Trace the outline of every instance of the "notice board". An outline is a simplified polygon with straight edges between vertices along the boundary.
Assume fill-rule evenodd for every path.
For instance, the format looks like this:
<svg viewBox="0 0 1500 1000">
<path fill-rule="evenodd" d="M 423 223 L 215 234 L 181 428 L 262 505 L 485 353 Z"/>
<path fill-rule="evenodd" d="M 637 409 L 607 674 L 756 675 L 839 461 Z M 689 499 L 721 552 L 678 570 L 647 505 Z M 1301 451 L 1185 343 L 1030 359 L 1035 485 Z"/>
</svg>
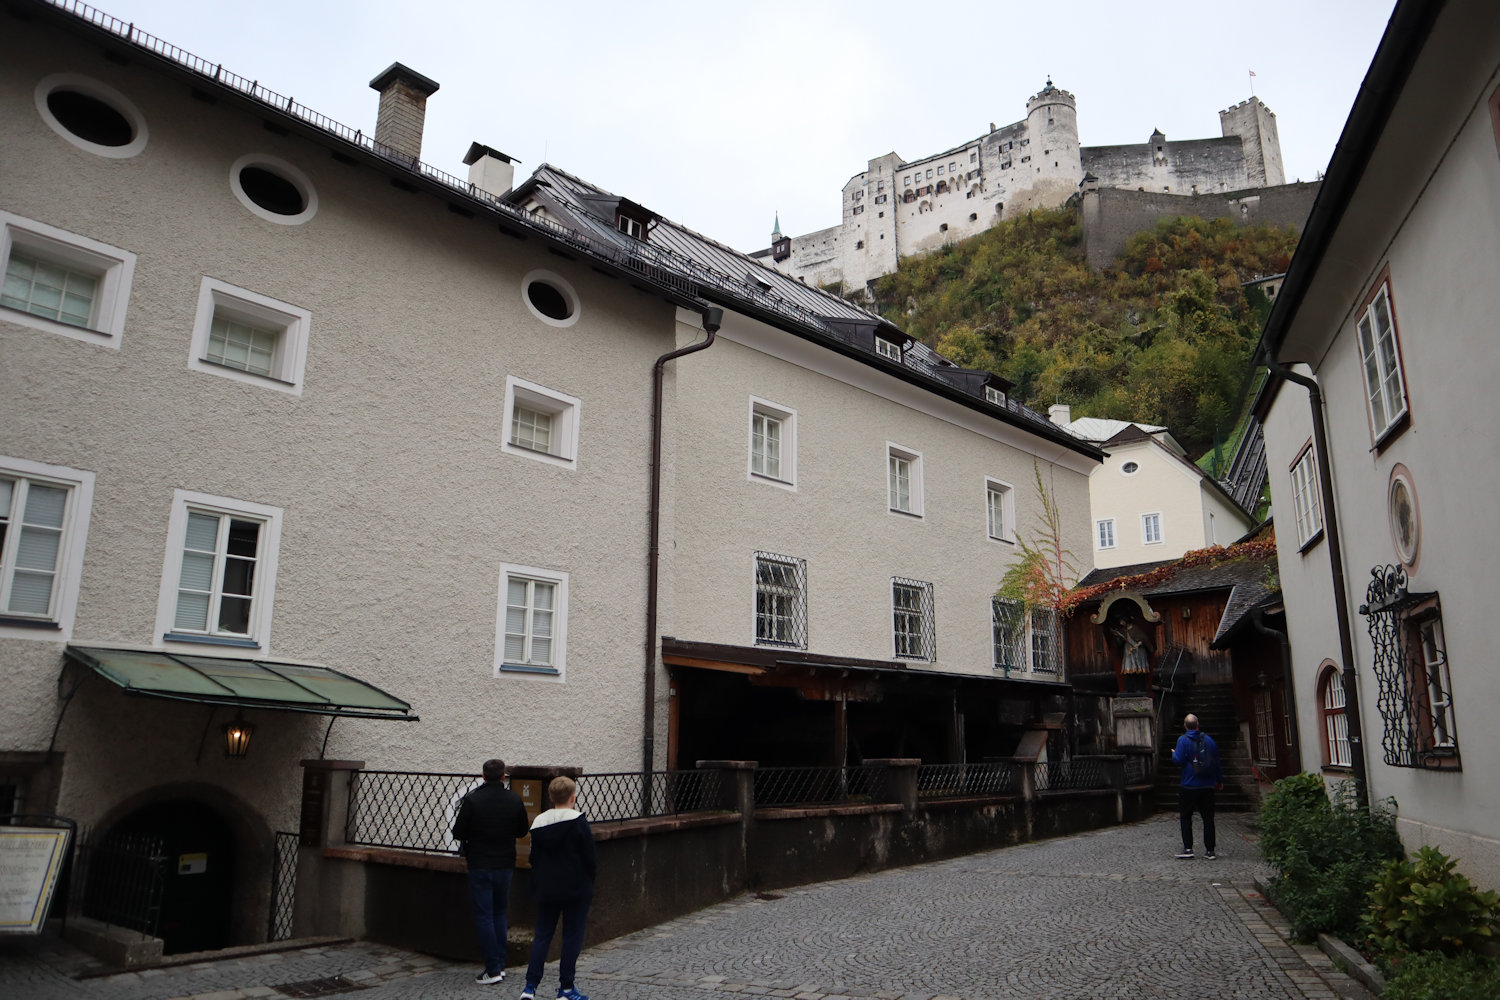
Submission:
<svg viewBox="0 0 1500 1000">
<path fill-rule="evenodd" d="M 37 934 L 41 932 L 68 850 L 72 829 L 55 827 L 0 826 L 0 934 Z"/>
</svg>

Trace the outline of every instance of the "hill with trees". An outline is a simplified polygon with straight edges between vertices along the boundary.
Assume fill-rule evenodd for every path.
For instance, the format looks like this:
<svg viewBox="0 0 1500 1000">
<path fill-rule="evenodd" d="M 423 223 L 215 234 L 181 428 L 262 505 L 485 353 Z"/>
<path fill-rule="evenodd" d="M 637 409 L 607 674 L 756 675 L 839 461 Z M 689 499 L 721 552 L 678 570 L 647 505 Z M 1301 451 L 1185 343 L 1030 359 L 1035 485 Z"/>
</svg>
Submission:
<svg viewBox="0 0 1500 1000">
<path fill-rule="evenodd" d="M 1033 212 L 925 256 L 903 258 L 897 271 L 874 284 L 875 305 L 883 316 L 962 366 L 993 371 L 1014 383 L 1013 398 L 1043 412 L 1053 403 L 1070 403 L 1074 415 L 1113 418 L 1166 425 L 1195 458 L 1227 438 L 1238 415 L 1251 355 L 1270 303 L 1260 291 L 1242 287 L 1245 280 L 1285 272 L 1298 238 L 1294 231 L 1269 227 L 1243 227 L 1224 219 L 1178 218 L 1133 236 L 1112 267 L 1096 272 L 1085 260 L 1078 214 L 1070 207 Z"/>
</svg>

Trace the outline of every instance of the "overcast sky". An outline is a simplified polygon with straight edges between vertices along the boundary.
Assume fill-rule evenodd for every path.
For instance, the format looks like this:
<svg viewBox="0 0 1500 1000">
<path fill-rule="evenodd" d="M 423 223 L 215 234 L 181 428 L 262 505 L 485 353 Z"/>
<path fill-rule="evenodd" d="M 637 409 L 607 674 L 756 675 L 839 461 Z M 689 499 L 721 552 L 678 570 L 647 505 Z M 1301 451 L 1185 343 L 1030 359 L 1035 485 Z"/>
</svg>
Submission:
<svg viewBox="0 0 1500 1000">
<path fill-rule="evenodd" d="M 838 224 L 841 186 L 871 158 L 893 150 L 909 160 L 940 151 L 1025 117 L 1025 101 L 1051 79 L 1076 96 L 1083 145 L 1145 142 L 1154 127 L 1176 140 L 1219 136 L 1218 112 L 1255 94 L 1276 114 L 1287 179 L 1311 180 L 1325 167 L 1390 13 L 1392 0 L 1263 0 L 1254 4 L 1080 0 L 1063 3 L 771 0 L 750 4 L 660 0 L 515 3 L 508 0 L 254 0 L 96 0 L 101 10 L 355 128 L 373 131 L 378 97 L 366 84 L 392 62 L 401 61 L 442 86 L 429 100 L 423 160 L 463 177 L 462 155 L 475 140 L 520 159 L 518 179 L 545 161 L 745 252 L 765 247 L 777 210 L 785 233 L 795 235 Z"/>
</svg>

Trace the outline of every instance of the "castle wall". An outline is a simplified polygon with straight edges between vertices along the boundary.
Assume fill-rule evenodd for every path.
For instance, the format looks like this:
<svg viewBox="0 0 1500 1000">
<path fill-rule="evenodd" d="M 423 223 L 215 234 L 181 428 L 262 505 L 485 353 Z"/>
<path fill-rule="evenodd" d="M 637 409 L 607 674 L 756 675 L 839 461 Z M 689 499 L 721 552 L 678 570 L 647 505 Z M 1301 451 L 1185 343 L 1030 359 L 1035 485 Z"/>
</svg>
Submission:
<svg viewBox="0 0 1500 1000">
<path fill-rule="evenodd" d="M 1153 141 L 1145 144 L 1087 147 L 1082 150 L 1083 170 L 1095 175 L 1101 187 L 1185 195 L 1232 191 L 1257 186 L 1249 178 L 1243 146 L 1238 137 L 1180 141 L 1167 140 L 1158 134 Z"/>
<path fill-rule="evenodd" d="M 1303 227 L 1320 185 L 1318 181 L 1267 188 L 1248 189 L 1220 194 L 1205 194 L 1187 197 L 1160 192 L 1122 190 L 1102 187 L 1084 192 L 1082 203 L 1082 220 L 1087 260 L 1096 269 L 1108 266 L 1123 249 L 1128 238 L 1139 231 L 1150 228 L 1162 219 L 1189 216 L 1207 218 L 1232 218 L 1244 224 Z"/>
<path fill-rule="evenodd" d="M 1275 116 L 1259 99 L 1253 98 L 1220 112 L 1221 130 L 1225 137 L 1236 136 L 1242 141 L 1250 186 L 1277 186 L 1285 183 Z"/>
</svg>

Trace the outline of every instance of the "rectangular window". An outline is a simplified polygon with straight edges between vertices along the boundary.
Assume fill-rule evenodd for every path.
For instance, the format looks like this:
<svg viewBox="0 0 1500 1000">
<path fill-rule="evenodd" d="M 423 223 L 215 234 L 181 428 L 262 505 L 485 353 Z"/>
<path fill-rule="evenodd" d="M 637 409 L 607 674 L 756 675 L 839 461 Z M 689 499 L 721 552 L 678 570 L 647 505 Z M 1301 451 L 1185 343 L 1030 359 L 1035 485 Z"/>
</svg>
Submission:
<svg viewBox="0 0 1500 1000">
<path fill-rule="evenodd" d="M 205 276 L 201 281 L 198 307 L 190 347 L 189 367 L 195 370 L 300 396 L 302 390 L 310 321 L 310 311 Z"/>
<path fill-rule="evenodd" d="M 561 680 L 564 674 L 567 609 L 568 574 L 532 567 L 503 564 L 500 573 L 500 595 L 497 622 L 498 641 L 494 669 L 495 676 L 508 673 L 541 675 Z"/>
<path fill-rule="evenodd" d="M 922 468 L 921 455 L 888 442 L 887 455 L 888 489 L 888 502 L 890 511 L 920 516 L 923 512 L 922 499 Z"/>
<path fill-rule="evenodd" d="M 282 511 L 277 508 L 178 490 L 175 494 L 168 533 L 168 549 L 158 613 L 159 634 L 167 641 L 239 646 L 264 649 L 269 643 L 271 612 Z"/>
<path fill-rule="evenodd" d="M 1321 532 L 1322 526 L 1316 471 L 1316 457 L 1312 447 L 1308 444 L 1291 468 L 1292 497 L 1297 535 L 1299 546 L 1305 546 Z"/>
<path fill-rule="evenodd" d="M 1096 533 L 1097 547 L 1102 550 L 1116 548 L 1115 523 L 1113 518 L 1101 519 L 1096 522 Z"/>
<path fill-rule="evenodd" d="M 1409 593 L 1404 567 L 1376 566 L 1366 592 L 1367 602 L 1359 611 L 1365 616 L 1374 654 L 1371 666 L 1379 689 L 1375 703 L 1383 722 L 1382 746 L 1385 763 L 1392 766 L 1461 770 L 1453 695 L 1438 593 Z"/>
<path fill-rule="evenodd" d="M 1424 726 L 1429 732 L 1433 747 L 1440 752 L 1456 749 L 1456 740 L 1453 719 L 1453 709 L 1446 657 L 1446 649 L 1441 620 L 1437 618 L 1428 618 L 1417 623 L 1419 642 L 1419 659 L 1427 719 Z"/>
<path fill-rule="evenodd" d="M 639 221 L 621 214 L 618 218 L 618 230 L 626 235 L 639 240 L 643 238 L 643 227 Z"/>
<path fill-rule="evenodd" d="M 805 649 L 807 645 L 806 560 L 757 551 L 755 559 L 755 643 Z"/>
<path fill-rule="evenodd" d="M 748 477 L 753 481 L 795 490 L 797 417 L 796 411 L 764 399 L 752 396 L 749 400 L 749 456 Z"/>
<path fill-rule="evenodd" d="M 754 474 L 774 479 L 780 479 L 781 457 L 782 425 L 781 421 L 767 414 L 757 412 L 752 414 L 752 470 Z"/>
<path fill-rule="evenodd" d="M 1035 672 L 1057 674 L 1060 669 L 1060 645 L 1058 640 L 1057 627 L 1058 616 L 1055 609 L 1037 607 L 1032 610 L 1030 623 L 1032 668 Z"/>
<path fill-rule="evenodd" d="M 989 478 L 986 482 L 987 537 L 995 540 L 1014 541 L 1013 526 L 1014 528 L 1013 491 L 1009 485 Z"/>
<path fill-rule="evenodd" d="M 875 345 L 877 353 L 892 360 L 900 362 L 902 354 L 900 346 L 895 342 L 877 336 L 875 339 Z"/>
<path fill-rule="evenodd" d="M 576 467 L 580 403 L 578 399 L 512 376 L 507 376 L 503 436 L 501 444 L 502 452 L 518 455 L 571 469 Z"/>
<path fill-rule="evenodd" d="M 897 659 L 935 661 L 935 623 L 933 597 L 933 586 L 930 582 L 893 578 L 892 589 L 894 654 Z"/>
<path fill-rule="evenodd" d="M 76 339 L 118 347 L 123 328 L 135 260 L 133 253 L 6 212 L 0 212 L 0 262 L 5 277 L 0 292 L 0 319 Z"/>
<path fill-rule="evenodd" d="M 1006 397 L 1004 392 L 991 386 L 985 386 L 985 392 L 986 400 L 992 404 L 1002 406 L 1006 406 Z"/>
<path fill-rule="evenodd" d="M 1027 663 L 1026 634 L 1026 618 L 1024 610 L 1020 602 L 997 597 L 991 599 L 993 660 L 994 669 L 1007 672 L 1024 669 Z"/>
<path fill-rule="evenodd" d="M 1390 301 L 1389 282 L 1381 285 L 1357 323 L 1358 337 L 1367 394 L 1368 408 L 1374 437 L 1379 441 L 1408 411 L 1396 328 Z"/>
<path fill-rule="evenodd" d="M 1162 543 L 1162 526 L 1160 513 L 1149 513 L 1141 515 L 1142 533 L 1142 543 L 1147 545 Z"/>
<path fill-rule="evenodd" d="M 1346 712 L 1346 697 L 1341 678 L 1337 671 L 1331 670 L 1324 677 L 1322 688 L 1322 700 L 1327 752 L 1326 763 L 1335 766 L 1351 766 L 1352 761 Z"/>
<path fill-rule="evenodd" d="M 66 639 L 72 626 L 92 496 L 93 473 L 0 457 L 0 637 L 57 638 L 60 630 Z"/>
</svg>

